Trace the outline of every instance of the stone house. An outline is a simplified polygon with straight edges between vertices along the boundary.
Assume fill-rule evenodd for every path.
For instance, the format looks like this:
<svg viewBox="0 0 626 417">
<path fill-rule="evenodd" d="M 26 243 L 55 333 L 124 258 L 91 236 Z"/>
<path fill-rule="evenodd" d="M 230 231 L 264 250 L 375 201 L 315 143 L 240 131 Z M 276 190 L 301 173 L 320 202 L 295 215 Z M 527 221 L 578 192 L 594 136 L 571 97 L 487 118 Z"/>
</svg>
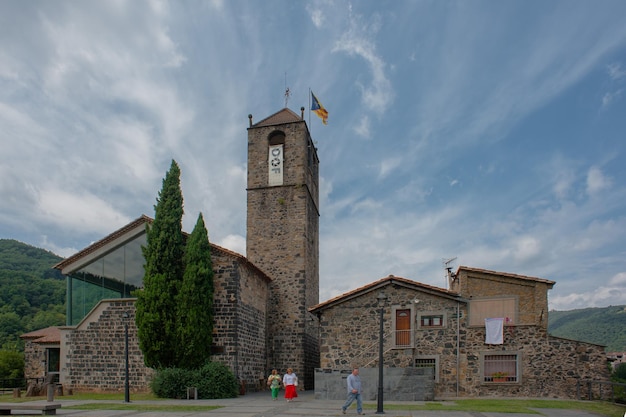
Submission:
<svg viewBox="0 0 626 417">
<path fill-rule="evenodd" d="M 543 279 L 461 266 L 455 274 L 449 273 L 449 289 L 437 288 L 403 278 L 389 276 L 317 305 L 310 309 L 320 320 L 320 368 L 316 373 L 316 394 L 319 398 L 342 399 L 345 393 L 339 387 L 352 367 L 369 368 L 377 368 L 380 344 L 380 316 L 382 299 L 383 335 L 383 366 L 389 376 L 384 384 L 385 398 L 400 400 L 426 400 L 437 398 L 494 396 L 576 398 L 577 382 L 609 378 L 603 346 L 553 337 L 547 333 L 548 292 L 555 282 Z M 376 390 L 371 388 L 365 392 L 367 399 L 375 400 Z M 431 384 L 418 369 L 430 369 Z M 369 384 L 375 388 L 378 380 L 370 378 Z"/>
<path fill-rule="evenodd" d="M 24 373 L 28 378 L 43 381 L 47 378 L 52 382 L 58 382 L 59 378 L 60 362 L 60 329 L 54 325 L 53 326 L 27 333 L 20 336 L 24 343 L 25 368 Z"/>
</svg>

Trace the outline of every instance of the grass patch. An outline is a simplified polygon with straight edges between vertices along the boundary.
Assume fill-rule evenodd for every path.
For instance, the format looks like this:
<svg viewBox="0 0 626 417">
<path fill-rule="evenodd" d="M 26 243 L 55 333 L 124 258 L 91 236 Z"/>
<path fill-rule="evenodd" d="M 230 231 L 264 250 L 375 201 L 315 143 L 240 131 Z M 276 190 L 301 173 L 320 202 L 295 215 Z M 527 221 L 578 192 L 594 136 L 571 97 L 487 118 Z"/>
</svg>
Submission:
<svg viewBox="0 0 626 417">
<path fill-rule="evenodd" d="M 601 401 L 590 401 L 526 399 L 461 399 L 448 402 L 444 401 L 440 402 L 425 402 L 417 404 L 388 404 L 384 405 L 384 409 L 389 410 L 414 410 L 437 411 L 451 411 L 497 413 L 510 413 L 541 414 L 535 409 L 562 409 L 581 410 L 590 412 L 607 417 L 623 417 L 626 407 L 618 405 L 613 403 Z M 366 404 L 363 408 L 373 409 L 377 409 L 377 404 Z"/>
<path fill-rule="evenodd" d="M 140 411 L 144 412 L 148 411 L 161 412 L 193 412 L 210 411 L 224 407 L 220 406 L 212 406 L 208 405 L 204 406 L 198 405 L 180 405 L 158 404 L 135 404 L 103 403 L 87 403 L 87 404 L 68 406 L 63 406 L 63 409 L 90 410 L 107 410 Z"/>
<path fill-rule="evenodd" d="M 76 393 L 72 395 L 54 396 L 54 400 L 74 400 L 78 401 L 101 400 L 124 401 L 124 393 L 105 393 L 83 392 L 81 393 Z M 22 394 L 23 396 L 19 398 L 13 398 L 12 395 L 4 395 L 0 396 L 0 401 L 10 403 L 21 403 L 25 402 L 46 400 L 48 396 L 26 397 Z M 131 393 L 130 397 L 131 401 L 163 401 L 164 399 L 159 398 L 151 393 Z"/>
</svg>

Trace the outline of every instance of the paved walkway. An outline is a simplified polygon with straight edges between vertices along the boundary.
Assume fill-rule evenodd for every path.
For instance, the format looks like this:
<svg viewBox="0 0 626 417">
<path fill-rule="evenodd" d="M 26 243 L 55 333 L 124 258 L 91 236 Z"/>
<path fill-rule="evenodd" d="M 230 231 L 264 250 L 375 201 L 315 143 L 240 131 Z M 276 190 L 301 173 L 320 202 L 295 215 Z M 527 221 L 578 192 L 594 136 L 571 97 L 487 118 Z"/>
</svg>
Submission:
<svg viewBox="0 0 626 417">
<path fill-rule="evenodd" d="M 192 405 L 218 405 L 224 407 L 210 411 L 163 412 L 124 410 L 76 410 L 64 408 L 70 406 L 97 402 L 115 404 L 124 404 L 119 401 L 87 401 L 67 400 L 53 401 L 62 404 L 61 408 L 57 410 L 57 415 L 81 417 L 229 417 L 263 417 L 342 416 L 341 409 L 342 401 L 315 400 L 313 391 L 300 393 L 298 398 L 291 402 L 287 402 L 281 398 L 276 401 L 272 401 L 269 391 L 268 392 L 252 393 L 231 399 L 207 400 L 172 400 L 150 401 L 133 401 L 131 396 L 131 404 L 169 404 Z M 394 417 L 538 417 L 544 416 L 551 417 L 599 417 L 585 411 L 545 409 L 535 409 L 539 414 L 522 414 L 438 411 L 404 410 L 385 410 L 385 416 Z M 369 407 L 364 408 L 364 415 L 376 416 L 376 403 L 366 402 Z M 357 415 L 354 402 L 347 413 L 348 417 Z M 25 414 L 12 413 L 12 415 L 41 415 L 41 412 L 32 411 Z M 407 402 L 389 402 L 385 404 L 407 404 Z M 409 402 L 413 404 L 424 402 Z"/>
</svg>

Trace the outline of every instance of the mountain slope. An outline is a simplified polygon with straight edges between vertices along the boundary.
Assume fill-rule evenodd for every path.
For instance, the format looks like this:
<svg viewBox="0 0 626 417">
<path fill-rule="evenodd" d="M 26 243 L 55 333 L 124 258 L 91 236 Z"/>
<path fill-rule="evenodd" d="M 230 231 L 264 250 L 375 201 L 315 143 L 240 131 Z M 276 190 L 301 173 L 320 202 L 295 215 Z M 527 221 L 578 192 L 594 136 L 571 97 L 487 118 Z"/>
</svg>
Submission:
<svg viewBox="0 0 626 417">
<path fill-rule="evenodd" d="M 53 265 L 59 262 L 62 258 L 47 251 L 14 240 L 0 239 L 0 307 L 0 347 L 11 349 L 20 348 L 22 341 L 18 338 L 23 333 L 52 325 L 65 325 L 65 280 L 62 274 L 57 270 L 52 269 Z"/>
<path fill-rule="evenodd" d="M 606 346 L 606 352 L 626 351 L 626 306 L 612 306 L 601 308 L 590 308 L 565 311 L 550 311 L 548 325 L 549 333 L 554 336 L 594 343 Z"/>
</svg>

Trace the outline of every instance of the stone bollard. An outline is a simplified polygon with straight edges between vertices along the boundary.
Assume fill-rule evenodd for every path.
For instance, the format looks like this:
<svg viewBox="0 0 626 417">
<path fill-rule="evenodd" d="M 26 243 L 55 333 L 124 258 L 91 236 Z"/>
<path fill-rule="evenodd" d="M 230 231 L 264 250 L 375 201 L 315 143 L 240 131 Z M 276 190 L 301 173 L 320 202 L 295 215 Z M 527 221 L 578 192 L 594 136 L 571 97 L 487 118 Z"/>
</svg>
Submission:
<svg viewBox="0 0 626 417">
<path fill-rule="evenodd" d="M 48 384 L 47 387 L 47 401 L 50 402 L 54 401 L 54 385 L 52 384 Z"/>
<path fill-rule="evenodd" d="M 14 388 L 13 391 L 13 398 L 20 398 L 21 396 L 21 389 L 19 388 Z"/>
</svg>

